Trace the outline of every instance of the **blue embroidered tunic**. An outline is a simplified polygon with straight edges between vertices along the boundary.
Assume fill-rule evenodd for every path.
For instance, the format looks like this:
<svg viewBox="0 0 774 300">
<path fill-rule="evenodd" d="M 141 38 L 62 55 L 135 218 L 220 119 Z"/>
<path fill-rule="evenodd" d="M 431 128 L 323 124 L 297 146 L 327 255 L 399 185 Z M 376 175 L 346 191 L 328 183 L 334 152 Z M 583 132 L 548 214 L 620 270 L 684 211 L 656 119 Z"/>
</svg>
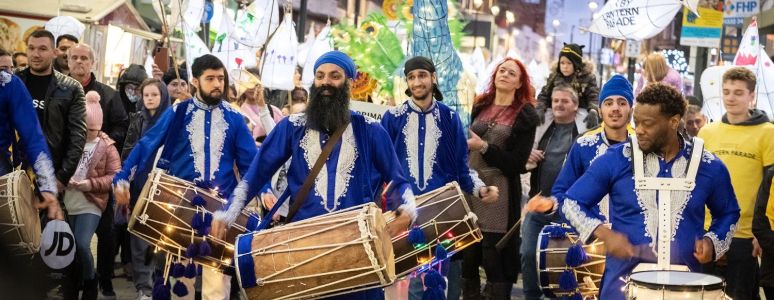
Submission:
<svg viewBox="0 0 774 300">
<path fill-rule="evenodd" d="M 195 99 L 189 99 L 166 110 L 156 123 L 138 142 L 114 178 L 114 184 L 131 181 L 137 172 L 147 172 L 151 170 L 142 170 L 148 160 L 156 159 L 152 154 L 162 146 L 172 147 L 163 151 L 171 151 L 167 165 L 168 172 L 173 176 L 215 189 L 226 198 L 238 184 L 233 168 L 235 164 L 241 174 L 245 173 L 257 151 L 255 144 L 242 115 L 229 104 L 223 101 L 216 105 L 209 106 Z M 176 111 L 180 109 L 186 109 L 181 124 L 175 124 Z M 164 145 L 169 134 L 169 146 Z"/>
<path fill-rule="evenodd" d="M 669 238 L 671 242 L 671 264 L 687 265 L 691 271 L 699 271 L 701 266 L 693 255 L 695 242 L 705 236 L 712 240 L 716 259 L 721 257 L 728 250 L 739 216 L 739 210 L 726 166 L 716 156 L 705 150 L 696 177 L 696 184 L 693 192 L 671 191 L 672 228 L 670 237 L 658 237 L 658 199 L 656 190 L 636 190 L 634 185 L 631 142 L 612 146 L 607 152 L 595 159 L 588 169 L 567 191 L 561 208 L 564 215 L 577 230 L 582 241 L 588 241 L 594 231 L 603 221 L 593 212 L 598 202 L 608 193 L 610 198 L 610 217 L 613 230 L 625 234 L 632 245 L 640 249 L 640 257 L 621 259 L 607 256 L 600 299 L 624 299 L 622 288 L 631 272 L 639 263 L 656 263 L 655 249 L 658 238 Z M 654 153 L 646 154 L 644 158 L 644 169 L 646 177 L 680 178 L 685 176 L 693 146 L 689 141 L 683 141 L 679 153 L 669 162 Z M 703 226 L 706 204 L 713 218 L 709 231 L 705 233 Z"/>
<path fill-rule="evenodd" d="M 0 161 L 0 167 L 4 165 L 7 171 L 11 171 L 10 158 L 11 160 L 10 146 L 15 143 L 14 151 L 24 151 L 28 160 L 36 175 L 36 182 L 41 191 L 57 194 L 57 188 L 53 165 L 46 141 L 32 104 L 32 99 L 23 82 L 17 77 L 6 72 L 0 71 L 0 120 L 6 120 L 0 123 Z M 21 139 L 16 144 L 16 131 Z"/>
<path fill-rule="evenodd" d="M 409 183 L 401 169 L 388 135 L 376 120 L 351 111 L 351 122 L 343 133 L 339 143 L 333 147 L 331 154 L 315 180 L 313 187 L 308 194 L 306 199 L 292 221 L 297 221 L 362 204 L 372 202 L 380 197 L 379 192 L 385 182 L 390 182 L 387 197 L 388 209 L 395 209 L 401 205 L 413 211 L 414 207 L 414 196 Z M 319 156 L 329 136 L 317 130 L 307 128 L 305 113 L 292 115 L 280 121 L 263 142 L 261 149 L 249 169 L 229 200 L 229 210 L 215 213 L 214 219 L 224 220 L 230 225 L 249 199 L 253 199 L 262 187 L 269 183 L 273 174 L 290 158 L 291 163 L 287 173 L 287 188 L 285 193 L 299 190 Z"/>
<path fill-rule="evenodd" d="M 556 198 L 558 202 L 557 211 L 561 211 L 561 206 L 565 193 L 581 175 L 583 175 L 595 159 L 605 153 L 611 145 L 607 139 L 603 129 L 598 132 L 585 135 L 578 138 L 568 153 L 563 166 L 553 186 L 551 194 Z M 608 211 L 606 201 L 601 201 L 598 209 L 595 209 L 595 214 L 602 219 L 606 220 L 603 214 Z"/>
<path fill-rule="evenodd" d="M 478 188 L 485 185 L 468 166 L 468 154 L 467 142 L 459 116 L 446 105 L 435 100 L 428 110 L 424 111 L 410 100 L 385 112 L 380 122 L 391 138 L 402 168 L 410 176 L 412 189 L 415 194 L 422 194 L 441 187 L 450 182 L 457 181 L 464 192 L 478 196 Z"/>
</svg>

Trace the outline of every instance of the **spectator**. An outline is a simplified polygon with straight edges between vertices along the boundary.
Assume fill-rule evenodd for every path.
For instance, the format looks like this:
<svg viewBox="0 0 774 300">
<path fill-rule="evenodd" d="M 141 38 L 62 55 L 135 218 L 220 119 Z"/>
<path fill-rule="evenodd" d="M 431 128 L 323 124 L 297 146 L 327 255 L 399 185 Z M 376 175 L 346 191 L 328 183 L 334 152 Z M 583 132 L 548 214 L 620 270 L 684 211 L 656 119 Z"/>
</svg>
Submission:
<svg viewBox="0 0 774 300">
<path fill-rule="evenodd" d="M 551 106 L 552 100 L 552 92 L 555 86 L 563 84 L 572 87 L 578 96 L 579 102 L 579 113 L 581 117 L 586 123 L 586 128 L 591 128 L 596 127 L 599 123 L 598 104 L 599 86 L 598 88 L 594 69 L 591 63 L 582 61 L 582 53 L 583 45 L 573 44 L 565 44 L 560 52 L 558 64 L 555 70 L 549 76 L 537 99 L 537 109 L 540 118 L 543 118 L 545 110 Z"/>
<path fill-rule="evenodd" d="M 240 110 L 250 121 L 253 126 L 251 133 L 253 137 L 257 141 L 262 141 L 274 127 L 274 125 L 282 119 L 283 115 L 281 111 L 275 106 L 266 103 L 264 99 L 263 88 L 259 82 L 254 87 L 246 89 L 240 96 L 239 101 L 241 103 Z"/>
<path fill-rule="evenodd" d="M 57 56 L 54 65 L 54 69 L 66 75 L 69 75 L 69 67 L 68 63 L 67 54 L 68 49 L 78 43 L 79 43 L 79 39 L 74 36 L 69 34 L 64 34 L 56 37 L 56 52 L 55 50 Z"/>
<path fill-rule="evenodd" d="M 681 76 L 677 71 L 669 67 L 663 55 L 659 53 L 651 53 L 646 57 L 643 68 L 643 75 L 639 78 L 636 90 L 635 91 L 635 98 L 645 86 L 651 83 L 659 82 L 674 87 L 682 94 L 684 93 L 684 88 Z"/>
<path fill-rule="evenodd" d="M 177 68 L 177 73 L 174 67 L 170 67 L 164 74 L 162 78 L 163 81 L 167 87 L 169 92 L 169 96 L 172 101 L 181 100 L 191 98 L 191 94 L 188 83 L 188 75 L 187 70 L 184 63 L 183 65 Z"/>
<path fill-rule="evenodd" d="M 117 90 L 119 93 L 125 112 L 129 115 L 139 110 L 143 103 L 137 101 L 141 98 L 139 86 L 148 76 L 144 67 L 136 64 L 131 64 L 127 69 L 123 70 L 119 76 Z"/>
<path fill-rule="evenodd" d="M 291 92 L 291 105 L 298 103 L 306 103 L 308 100 L 308 94 L 307 90 L 301 87 L 295 87 Z"/>
<path fill-rule="evenodd" d="M 4 71 L 10 74 L 12 74 L 14 69 L 14 66 L 11 55 L 10 53 L 0 48 L 0 71 Z"/>
<path fill-rule="evenodd" d="M 13 54 L 13 66 L 16 68 L 22 68 L 27 67 L 28 63 L 28 58 L 25 52 L 17 52 Z"/>
<path fill-rule="evenodd" d="M 111 184 L 113 177 L 120 168 L 120 159 L 117 151 L 108 135 L 101 131 L 103 118 L 99 95 L 95 90 L 86 94 L 86 120 L 87 128 L 86 143 L 81 157 L 75 172 L 71 178 L 64 193 L 64 203 L 68 213 L 68 218 L 75 240 L 76 252 L 80 259 L 82 270 L 80 284 L 83 288 L 82 299 L 97 299 L 98 282 L 94 270 L 94 263 L 90 246 L 92 237 L 108 204 L 108 195 L 111 190 Z"/>
<path fill-rule="evenodd" d="M 686 114 L 684 118 L 686 133 L 691 137 L 697 136 L 700 130 L 707 122 L 707 117 L 701 112 L 701 108 L 698 105 L 688 104 Z"/>
</svg>

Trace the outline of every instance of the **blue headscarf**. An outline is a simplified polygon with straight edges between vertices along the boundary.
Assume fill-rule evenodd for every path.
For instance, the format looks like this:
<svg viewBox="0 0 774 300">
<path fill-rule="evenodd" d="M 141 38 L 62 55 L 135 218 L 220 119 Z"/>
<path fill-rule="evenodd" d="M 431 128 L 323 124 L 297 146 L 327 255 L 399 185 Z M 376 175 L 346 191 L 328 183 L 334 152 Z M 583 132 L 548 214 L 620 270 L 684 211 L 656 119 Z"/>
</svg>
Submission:
<svg viewBox="0 0 774 300">
<path fill-rule="evenodd" d="M 344 70 L 347 77 L 351 79 L 354 79 L 357 73 L 355 64 L 349 56 L 342 52 L 334 50 L 334 51 L 327 52 L 318 58 L 314 65 L 315 73 L 319 66 L 323 64 L 330 63 L 334 64 L 340 67 Z"/>
</svg>

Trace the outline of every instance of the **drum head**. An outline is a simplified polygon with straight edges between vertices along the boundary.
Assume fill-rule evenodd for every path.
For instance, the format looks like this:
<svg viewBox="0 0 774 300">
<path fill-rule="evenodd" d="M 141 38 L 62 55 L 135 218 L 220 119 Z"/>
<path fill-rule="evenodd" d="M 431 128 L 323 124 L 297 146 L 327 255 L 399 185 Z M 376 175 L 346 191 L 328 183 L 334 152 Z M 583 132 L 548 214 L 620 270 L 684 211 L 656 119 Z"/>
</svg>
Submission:
<svg viewBox="0 0 774 300">
<path fill-rule="evenodd" d="M 681 271 L 644 271 L 633 273 L 630 277 L 630 281 L 638 285 L 653 289 L 664 289 L 672 291 L 694 291 L 722 289 L 724 285 L 723 280 L 719 277 L 707 274 Z"/>
</svg>

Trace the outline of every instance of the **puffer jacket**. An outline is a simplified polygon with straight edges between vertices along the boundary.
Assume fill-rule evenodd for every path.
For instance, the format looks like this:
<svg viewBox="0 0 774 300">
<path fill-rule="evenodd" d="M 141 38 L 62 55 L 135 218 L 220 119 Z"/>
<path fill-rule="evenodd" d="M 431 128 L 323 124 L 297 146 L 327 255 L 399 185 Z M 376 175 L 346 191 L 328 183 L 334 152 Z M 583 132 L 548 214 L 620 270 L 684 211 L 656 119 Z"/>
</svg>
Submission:
<svg viewBox="0 0 774 300">
<path fill-rule="evenodd" d="M 77 168 L 85 143 L 86 132 L 85 115 L 85 103 L 84 94 L 81 84 L 74 79 L 54 70 L 54 76 L 50 82 L 46 95 L 45 116 L 43 120 L 39 120 L 51 154 L 57 179 L 62 183 L 67 183 Z M 18 71 L 17 75 L 24 83 L 31 74 L 29 67 Z"/>
<path fill-rule="evenodd" d="M 551 94 L 554 87 L 563 84 L 570 86 L 575 90 L 579 98 L 579 108 L 584 108 L 588 110 L 598 110 L 599 87 L 596 78 L 593 65 L 584 61 L 584 67 L 568 77 L 563 76 L 558 70 L 558 67 L 553 68 L 554 70 L 549 76 L 544 87 L 541 90 L 537 98 L 538 102 L 536 107 L 540 116 L 544 113 L 546 109 L 551 107 Z M 597 124 L 595 124 L 587 127 L 593 127 Z"/>
<path fill-rule="evenodd" d="M 139 87 L 148 76 L 144 67 L 136 64 L 132 64 L 126 69 L 125 69 L 119 77 L 117 84 L 117 90 L 119 94 L 127 116 L 139 110 L 142 105 L 141 101 L 131 102 L 127 96 L 124 90 L 125 85 L 129 84 L 133 84 Z"/>
<path fill-rule="evenodd" d="M 106 208 L 109 194 L 111 190 L 112 181 L 114 176 L 121 168 L 121 162 L 119 154 L 114 145 L 115 142 L 104 132 L 100 132 L 98 142 L 90 160 L 86 177 L 90 181 L 91 189 L 89 192 L 84 192 L 85 198 L 97 205 L 103 212 Z"/>
</svg>

